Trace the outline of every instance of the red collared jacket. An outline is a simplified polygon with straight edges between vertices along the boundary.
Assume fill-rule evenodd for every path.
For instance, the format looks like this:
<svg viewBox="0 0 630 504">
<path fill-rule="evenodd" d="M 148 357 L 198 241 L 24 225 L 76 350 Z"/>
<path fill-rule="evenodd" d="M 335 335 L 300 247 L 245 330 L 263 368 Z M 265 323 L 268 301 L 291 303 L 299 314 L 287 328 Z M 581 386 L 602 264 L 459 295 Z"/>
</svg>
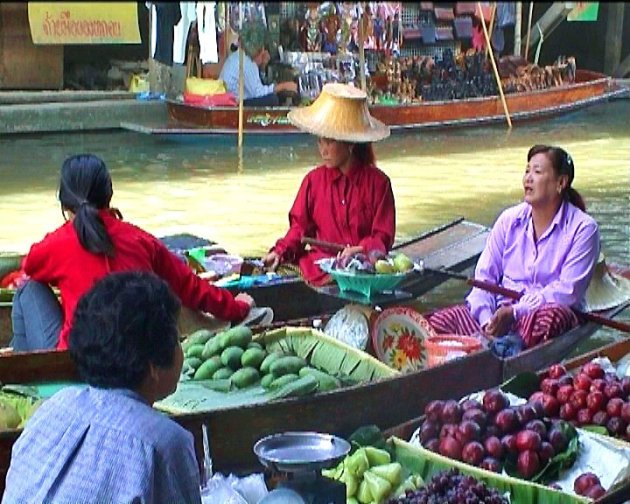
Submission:
<svg viewBox="0 0 630 504">
<path fill-rule="evenodd" d="M 343 245 L 362 246 L 366 253 L 376 249 L 386 253 L 391 249 L 395 236 L 395 202 L 390 180 L 387 175 L 374 166 L 354 166 L 345 176 L 336 168 L 329 168 L 323 165 L 309 172 L 303 180 L 289 215 L 290 228 L 285 237 L 277 241 L 272 249 L 282 256 L 283 261 L 295 262 L 299 265 L 305 280 L 315 285 L 321 285 L 330 280 L 313 261 L 333 255 L 330 250 L 315 247 L 307 252 L 301 242 L 301 237 L 305 236 Z"/>
<path fill-rule="evenodd" d="M 167 282 L 185 306 L 194 310 L 203 311 L 225 320 L 238 321 L 245 317 L 249 309 L 247 304 L 236 300 L 228 290 L 213 286 L 199 277 L 182 261 L 165 247 L 157 238 L 137 227 L 116 218 L 104 209 L 100 213 L 115 248 L 115 257 L 94 254 L 83 248 L 79 241 L 72 222 L 68 221 L 56 230 L 46 235 L 43 240 L 33 245 L 23 263 L 23 269 L 31 279 L 59 287 L 64 318 L 57 349 L 67 349 L 73 313 L 80 297 L 92 287 L 95 282 L 112 272 L 136 270 L 153 272 Z"/>
</svg>

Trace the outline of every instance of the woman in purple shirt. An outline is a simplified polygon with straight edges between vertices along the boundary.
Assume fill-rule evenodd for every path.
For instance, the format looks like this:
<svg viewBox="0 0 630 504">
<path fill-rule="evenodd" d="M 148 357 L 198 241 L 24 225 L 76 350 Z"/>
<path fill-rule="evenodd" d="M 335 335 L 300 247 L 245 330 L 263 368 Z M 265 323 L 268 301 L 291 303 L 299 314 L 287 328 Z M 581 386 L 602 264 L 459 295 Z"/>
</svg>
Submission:
<svg viewBox="0 0 630 504">
<path fill-rule="evenodd" d="M 465 335 L 482 334 L 489 338 L 501 337 L 509 333 L 517 333 L 528 348 L 556 336 L 577 325 L 578 321 L 572 309 L 583 310 L 585 306 L 585 294 L 600 252 L 600 237 L 596 221 L 586 213 L 583 199 L 571 186 L 574 176 L 574 164 L 569 154 L 561 148 L 537 144 L 528 151 L 526 169 L 523 178 L 524 202 L 502 211 L 495 223 L 475 270 L 475 278 L 521 292 L 523 296 L 517 302 L 473 287 L 464 304 L 442 309 L 426 317 L 437 332 Z"/>
</svg>

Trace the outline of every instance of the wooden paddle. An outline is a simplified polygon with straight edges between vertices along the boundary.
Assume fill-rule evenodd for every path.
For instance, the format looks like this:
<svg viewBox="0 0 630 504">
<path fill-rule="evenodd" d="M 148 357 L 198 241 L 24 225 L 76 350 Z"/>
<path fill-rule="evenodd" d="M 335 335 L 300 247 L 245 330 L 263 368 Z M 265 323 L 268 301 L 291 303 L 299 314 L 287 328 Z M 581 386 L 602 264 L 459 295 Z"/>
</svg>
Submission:
<svg viewBox="0 0 630 504">
<path fill-rule="evenodd" d="M 301 243 L 328 249 L 337 252 L 343 251 L 346 247 L 340 244 L 324 241 L 309 237 L 305 236 L 301 238 Z"/>
<path fill-rule="evenodd" d="M 444 275 L 464 281 L 469 285 L 495 294 L 499 294 L 514 300 L 522 298 L 523 292 L 519 292 L 497 285 L 493 283 L 470 278 L 462 274 L 444 269 L 438 269 L 428 268 L 423 265 L 421 267 L 422 270 Z M 582 312 L 574 309 L 575 314 L 580 318 L 604 326 L 619 330 L 626 333 L 630 333 L 630 324 L 612 320 L 597 314 L 589 312 Z"/>
</svg>

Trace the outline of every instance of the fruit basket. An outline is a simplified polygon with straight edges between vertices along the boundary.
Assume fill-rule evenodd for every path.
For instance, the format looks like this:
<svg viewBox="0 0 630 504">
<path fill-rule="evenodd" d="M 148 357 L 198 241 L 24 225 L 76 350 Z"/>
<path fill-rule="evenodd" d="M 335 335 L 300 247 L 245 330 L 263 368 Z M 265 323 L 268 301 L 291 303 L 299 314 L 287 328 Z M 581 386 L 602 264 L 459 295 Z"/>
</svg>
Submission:
<svg viewBox="0 0 630 504">
<path fill-rule="evenodd" d="M 332 276 L 341 291 L 352 291 L 360 293 L 369 299 L 373 294 L 387 291 L 392 291 L 406 278 L 411 274 L 411 270 L 404 273 L 366 273 L 355 271 L 345 271 L 333 267 L 334 258 L 327 258 L 319 261 L 318 263 L 321 269 Z"/>
</svg>

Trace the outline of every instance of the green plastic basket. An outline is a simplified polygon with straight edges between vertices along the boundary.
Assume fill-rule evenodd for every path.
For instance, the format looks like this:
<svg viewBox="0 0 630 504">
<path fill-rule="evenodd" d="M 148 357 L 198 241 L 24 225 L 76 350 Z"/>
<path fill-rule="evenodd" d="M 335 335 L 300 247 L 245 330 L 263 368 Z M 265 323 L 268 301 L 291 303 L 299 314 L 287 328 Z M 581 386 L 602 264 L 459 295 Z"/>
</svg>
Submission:
<svg viewBox="0 0 630 504">
<path fill-rule="evenodd" d="M 329 271 L 341 291 L 351 291 L 360 293 L 369 299 L 373 294 L 385 291 L 392 291 L 407 277 L 409 273 L 383 274 L 374 274 L 347 272 L 333 269 Z"/>
</svg>

